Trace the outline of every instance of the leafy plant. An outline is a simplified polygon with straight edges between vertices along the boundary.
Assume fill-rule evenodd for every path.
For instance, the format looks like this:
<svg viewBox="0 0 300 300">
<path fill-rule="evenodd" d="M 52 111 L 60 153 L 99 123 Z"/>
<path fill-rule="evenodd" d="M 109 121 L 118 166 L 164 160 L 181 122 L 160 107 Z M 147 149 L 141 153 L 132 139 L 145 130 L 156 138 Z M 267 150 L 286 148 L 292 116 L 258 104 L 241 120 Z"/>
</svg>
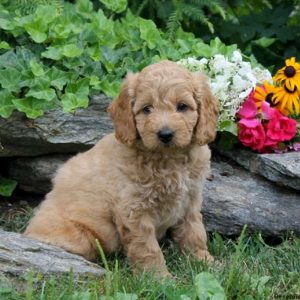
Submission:
<svg viewBox="0 0 300 300">
<path fill-rule="evenodd" d="M 16 181 L 11 179 L 5 178 L 0 176 L 0 195 L 3 196 L 8 197 L 12 195 L 12 193 L 16 187 L 17 183 Z"/>
<path fill-rule="evenodd" d="M 130 7 L 136 14 L 144 16 L 144 17 L 154 19 L 162 28 L 166 28 L 168 33 L 173 37 L 175 37 L 176 31 L 181 27 L 190 29 L 191 23 L 199 23 L 204 25 L 211 33 L 215 32 L 214 27 L 210 20 L 210 16 L 215 13 L 225 20 L 226 12 L 225 8 L 226 6 L 226 2 L 221 0 L 191 0 L 187 1 L 177 0 L 171 0 L 157 1 L 145 0 L 141 2 L 133 0 L 128 1 Z"/>
<path fill-rule="evenodd" d="M 39 5 L 40 1 L 31 0 L 31 3 L 38 3 L 35 10 L 25 15 L 12 11 L 9 2 L 4 2 L 0 15 L 0 26 L 2 30 L 0 34 L 0 85 L 0 116 L 7 119 L 15 109 L 22 112 L 29 118 L 36 118 L 42 115 L 46 111 L 60 106 L 66 112 L 73 112 L 80 107 L 88 107 L 90 94 L 102 92 L 112 97 L 117 94 L 121 80 L 129 70 L 135 72 L 147 65 L 162 59 L 178 60 L 188 56 L 210 56 L 212 51 L 227 51 L 227 47 L 218 40 L 209 46 L 195 38 L 193 34 L 184 32 L 180 27 L 176 32 L 173 41 L 169 36 L 158 29 L 153 21 L 134 16 L 129 9 L 117 18 L 117 13 L 122 12 L 126 6 L 126 1 L 100 1 L 106 7 L 97 11 L 89 0 L 79 0 L 74 3 L 64 2 L 58 7 L 56 0 L 53 4 Z M 105 12 L 114 18 L 106 16 Z"/>
</svg>

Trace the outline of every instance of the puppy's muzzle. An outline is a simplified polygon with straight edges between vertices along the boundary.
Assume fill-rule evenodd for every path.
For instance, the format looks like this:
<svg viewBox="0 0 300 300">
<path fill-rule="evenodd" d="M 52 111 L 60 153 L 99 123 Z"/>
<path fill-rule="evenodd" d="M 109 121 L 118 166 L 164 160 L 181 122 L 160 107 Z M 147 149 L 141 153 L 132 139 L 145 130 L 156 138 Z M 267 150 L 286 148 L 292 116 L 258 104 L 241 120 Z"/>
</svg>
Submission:
<svg viewBox="0 0 300 300">
<path fill-rule="evenodd" d="M 170 130 L 172 129 L 166 128 L 161 130 L 157 133 L 157 135 L 158 137 L 160 141 L 161 141 L 166 144 L 167 144 L 173 139 L 174 135 L 174 131 Z"/>
</svg>

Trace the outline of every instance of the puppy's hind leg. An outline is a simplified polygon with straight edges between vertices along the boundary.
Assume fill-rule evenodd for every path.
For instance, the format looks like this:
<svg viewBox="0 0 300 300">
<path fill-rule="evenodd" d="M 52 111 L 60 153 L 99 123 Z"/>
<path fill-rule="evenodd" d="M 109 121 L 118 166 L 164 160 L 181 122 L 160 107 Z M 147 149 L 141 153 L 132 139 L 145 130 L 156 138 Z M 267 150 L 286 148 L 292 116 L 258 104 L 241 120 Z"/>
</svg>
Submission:
<svg viewBox="0 0 300 300">
<path fill-rule="evenodd" d="M 109 254 L 114 251 L 119 247 L 119 239 L 115 227 L 111 224 L 106 224 L 101 231 L 96 233 L 89 226 L 77 222 L 62 218 L 56 214 L 52 214 L 47 210 L 47 214 L 40 212 L 32 219 L 24 234 L 29 237 L 31 237 L 62 248 L 69 252 L 80 255 L 89 260 L 95 260 L 99 255 L 99 251 L 96 244 L 96 239 L 98 239 L 100 244 L 105 252 Z"/>
</svg>

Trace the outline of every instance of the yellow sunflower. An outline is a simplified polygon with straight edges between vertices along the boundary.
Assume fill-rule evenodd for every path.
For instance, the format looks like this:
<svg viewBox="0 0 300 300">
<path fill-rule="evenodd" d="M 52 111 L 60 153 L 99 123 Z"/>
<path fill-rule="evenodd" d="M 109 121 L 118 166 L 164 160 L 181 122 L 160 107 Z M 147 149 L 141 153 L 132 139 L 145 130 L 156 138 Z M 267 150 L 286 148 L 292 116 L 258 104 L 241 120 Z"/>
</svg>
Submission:
<svg viewBox="0 0 300 300">
<path fill-rule="evenodd" d="M 277 88 L 269 83 L 268 81 L 264 81 L 263 85 L 259 86 L 256 87 L 253 98 L 259 110 L 260 109 L 263 101 L 264 102 L 265 101 L 269 103 L 271 107 L 276 108 L 278 108 L 278 101 L 276 97 L 276 92 Z"/>
<path fill-rule="evenodd" d="M 296 86 L 295 86 L 293 90 L 288 89 L 286 85 L 277 88 L 275 95 L 276 99 L 278 102 L 278 107 L 280 111 L 288 111 L 289 114 L 293 114 L 298 115 L 300 114 L 300 103 L 299 96 L 300 98 L 300 93 Z"/>
<path fill-rule="evenodd" d="M 300 64 L 295 61 L 295 57 L 286 60 L 285 63 L 286 65 L 277 72 L 273 79 L 277 84 L 285 84 L 288 89 L 292 91 L 293 91 L 296 86 L 299 91 L 300 89 Z"/>
</svg>

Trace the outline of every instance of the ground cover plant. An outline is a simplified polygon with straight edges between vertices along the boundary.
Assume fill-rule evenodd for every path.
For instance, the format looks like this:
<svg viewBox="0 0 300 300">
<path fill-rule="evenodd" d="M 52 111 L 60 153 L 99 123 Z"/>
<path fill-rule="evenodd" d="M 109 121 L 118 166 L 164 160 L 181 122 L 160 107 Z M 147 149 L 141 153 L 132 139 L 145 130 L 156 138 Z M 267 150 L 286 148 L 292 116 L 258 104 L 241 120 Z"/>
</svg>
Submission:
<svg viewBox="0 0 300 300">
<path fill-rule="evenodd" d="M 227 47 L 218 40 L 213 41 L 211 45 L 205 44 L 201 39 L 197 39 L 190 33 L 186 33 L 180 27 L 176 32 L 175 39 L 170 39 L 168 35 L 158 29 L 153 21 L 134 16 L 130 10 L 125 11 L 126 6 L 112 6 L 104 1 L 105 7 L 97 10 L 89 0 L 79 0 L 74 3 L 55 1 L 51 4 L 37 5 L 35 9 L 22 10 L 17 9 L 8 2 L 1 5 L 0 20 L 0 82 L 0 116 L 7 119 L 14 110 L 24 112 L 28 118 L 36 118 L 42 115 L 46 111 L 60 106 L 65 112 L 73 112 L 80 107 L 87 107 L 91 94 L 101 92 L 113 97 L 117 94 L 122 79 L 128 70 L 135 72 L 152 63 L 162 59 L 169 59 L 175 61 L 187 56 L 208 56 L 212 53 L 232 51 L 234 47 Z"/>
<path fill-rule="evenodd" d="M 163 251 L 169 268 L 174 276 L 173 280 L 157 280 L 150 274 L 145 273 L 139 276 L 133 276 L 125 258 L 120 254 L 108 258 L 100 259 L 98 263 L 107 269 L 107 275 L 102 278 L 77 278 L 72 272 L 65 276 L 55 276 L 45 277 L 39 274 L 29 273 L 23 278 L 18 278 L 17 283 L 4 276 L 0 276 L 0 299 L 6 300 L 25 299 L 69 299 L 85 300 L 100 299 L 123 300 L 146 299 L 168 299 L 172 300 L 205 299 L 283 299 L 300 294 L 300 281 L 299 277 L 300 267 L 299 257 L 300 253 L 300 240 L 291 233 L 284 238 L 277 239 L 276 244 L 269 239 L 267 244 L 260 234 L 249 233 L 246 228 L 239 238 L 230 239 L 222 237 L 215 233 L 210 236 L 209 246 L 211 253 L 215 256 L 216 262 L 209 266 L 202 262 L 199 262 L 179 253 L 176 246 L 170 241 L 166 240 L 163 246 Z M 1 224 L 3 228 L 17 231 L 24 227 L 33 210 L 24 208 L 20 214 L 21 218 L 3 218 Z"/>
<path fill-rule="evenodd" d="M 142 1 L 128 0 L 129 6 L 134 13 L 143 17 L 152 19 L 160 28 L 172 35 L 178 28 L 184 28 L 186 31 L 194 33 L 196 37 L 200 37 L 207 42 L 216 37 L 218 37 L 227 44 L 237 44 L 239 48 L 247 55 L 254 54 L 260 63 L 267 67 L 280 67 L 280 61 L 291 56 L 296 56 L 298 60 L 300 59 L 299 52 L 299 21 L 300 13 L 298 0 L 288 0 L 284 1 L 278 0 L 230 0 L 224 1 L 220 0 L 208 1 L 199 0 L 185 1 L 172 0 L 156 1 L 146 0 Z"/>
</svg>

